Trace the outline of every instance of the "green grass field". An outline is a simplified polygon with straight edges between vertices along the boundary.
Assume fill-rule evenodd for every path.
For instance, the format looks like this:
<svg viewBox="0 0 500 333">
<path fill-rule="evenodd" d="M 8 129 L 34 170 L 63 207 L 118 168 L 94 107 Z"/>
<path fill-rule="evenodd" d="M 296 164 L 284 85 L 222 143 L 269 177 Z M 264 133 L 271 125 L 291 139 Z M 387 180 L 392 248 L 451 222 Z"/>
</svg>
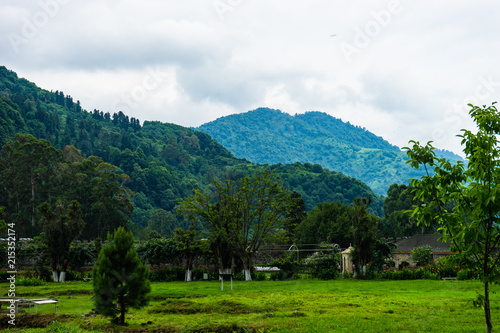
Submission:
<svg viewBox="0 0 500 333">
<path fill-rule="evenodd" d="M 310 280 L 298 280 L 281 282 L 271 281 L 247 282 L 235 281 L 231 292 L 228 282 L 224 286 L 225 291 L 221 291 L 220 282 L 192 282 L 152 283 L 151 301 L 148 307 L 138 310 L 131 309 L 126 318 L 127 326 L 118 328 L 110 324 L 109 319 L 96 315 L 84 316 L 93 310 L 92 285 L 88 282 L 49 283 L 35 287 L 16 287 L 18 296 L 33 298 L 49 297 L 58 300 L 58 314 L 54 316 L 54 305 L 39 306 L 38 315 L 28 314 L 17 314 L 16 326 L 9 329 L 14 332 L 84 332 L 88 331 L 147 332 L 341 332 L 485 332 L 483 308 L 472 307 L 472 301 L 482 289 L 481 283 L 476 281 L 433 281 L 429 280 L 391 281 L 380 280 L 374 281 L 339 280 L 326 281 Z M 491 298 L 493 325 L 500 327 L 500 297 L 496 292 L 500 288 L 493 285 Z M 9 327 L 7 314 L 0 313 L 0 329 Z M 62 324 L 52 324 L 47 328 L 25 328 L 38 325 L 43 326 L 54 321 Z M 6 295 L 7 284 L 0 284 L 1 295 Z"/>
</svg>

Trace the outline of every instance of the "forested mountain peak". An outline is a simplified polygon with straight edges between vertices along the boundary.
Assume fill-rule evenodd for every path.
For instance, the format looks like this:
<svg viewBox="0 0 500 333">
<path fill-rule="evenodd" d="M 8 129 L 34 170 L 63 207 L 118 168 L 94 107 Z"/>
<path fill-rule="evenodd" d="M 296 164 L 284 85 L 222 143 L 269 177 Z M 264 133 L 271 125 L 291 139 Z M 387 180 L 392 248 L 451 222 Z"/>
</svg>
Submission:
<svg viewBox="0 0 500 333">
<path fill-rule="evenodd" d="M 323 112 L 315 111 L 292 115 L 274 109 L 264 108 L 259 108 L 252 111 L 223 117 L 200 126 L 198 129 L 211 135 L 238 157 L 247 159 L 256 163 L 282 163 L 307 162 L 319 164 L 328 169 L 338 171 L 366 182 L 376 193 L 385 194 L 389 186 L 394 183 L 407 183 L 408 179 L 419 175 L 419 171 L 412 170 L 406 163 L 406 155 L 398 147 L 391 144 L 382 138 L 361 127 L 350 124 Z"/>
<path fill-rule="evenodd" d="M 276 109 L 262 107 L 248 112 L 230 115 L 225 117 L 221 117 L 213 121 L 200 126 L 199 129 L 211 134 L 211 129 L 219 126 L 224 127 L 229 131 L 245 131 L 249 130 L 264 131 L 271 134 L 288 137 L 295 136 L 298 140 L 302 137 L 328 137 L 347 144 L 365 148 L 382 148 L 392 150 L 399 150 L 399 148 L 390 144 L 382 138 L 370 132 L 363 128 L 345 122 L 326 113 L 318 111 L 309 111 L 302 114 L 295 114 L 294 116 Z M 237 129 L 232 127 L 236 125 Z"/>
</svg>

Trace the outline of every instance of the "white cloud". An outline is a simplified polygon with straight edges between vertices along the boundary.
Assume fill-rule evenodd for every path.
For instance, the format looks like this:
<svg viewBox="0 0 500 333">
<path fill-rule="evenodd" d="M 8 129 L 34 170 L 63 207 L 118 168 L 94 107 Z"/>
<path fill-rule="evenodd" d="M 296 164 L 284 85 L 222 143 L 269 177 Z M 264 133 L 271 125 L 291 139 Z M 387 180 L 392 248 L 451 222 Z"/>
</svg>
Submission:
<svg viewBox="0 0 500 333">
<path fill-rule="evenodd" d="M 455 137 L 461 128 L 471 126 L 464 103 L 470 101 L 488 104 L 500 96 L 500 70 L 497 65 L 497 55 L 500 51 L 498 11 L 500 4 L 493 1 L 472 2 L 460 0 L 406 2 L 394 0 L 326 1 L 265 1 L 193 0 L 188 2 L 151 0 L 90 0 L 83 2 L 71 0 L 4 0 L 0 6 L 0 55 L 4 65 L 44 88 L 63 91 L 80 100 L 85 108 L 114 112 L 126 96 L 136 96 L 124 112 L 143 120 L 159 120 L 189 126 L 196 126 L 221 116 L 267 105 L 293 114 L 312 110 L 323 111 L 365 128 L 402 147 L 411 139 L 435 140 L 437 146 L 459 152 L 460 148 Z M 164 73 L 160 83 L 147 77 L 156 70 Z M 346 54 L 345 45 L 351 45 L 351 53 Z"/>
</svg>

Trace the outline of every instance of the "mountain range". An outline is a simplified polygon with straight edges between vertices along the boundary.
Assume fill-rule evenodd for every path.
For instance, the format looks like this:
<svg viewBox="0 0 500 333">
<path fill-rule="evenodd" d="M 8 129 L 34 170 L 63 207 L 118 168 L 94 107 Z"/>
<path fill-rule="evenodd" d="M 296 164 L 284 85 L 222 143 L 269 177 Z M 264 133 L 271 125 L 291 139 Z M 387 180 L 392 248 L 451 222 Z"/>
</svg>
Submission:
<svg viewBox="0 0 500 333">
<path fill-rule="evenodd" d="M 130 198 L 134 207 L 131 228 L 136 231 L 149 227 L 155 229 L 153 217 L 169 213 L 171 218 L 167 227 L 163 226 L 161 233 L 167 236 L 178 226 L 184 226 L 182 218 L 176 214 L 176 203 L 191 194 L 194 189 L 205 189 L 213 178 L 234 171 L 245 174 L 261 170 L 275 170 L 283 181 L 284 187 L 301 195 L 308 210 L 325 201 L 337 201 L 351 205 L 355 197 L 372 197 L 370 212 L 382 217 L 383 197 L 375 193 L 367 184 L 356 178 L 332 169 L 328 169 L 317 163 L 290 163 L 282 159 L 270 164 L 256 164 L 249 160 L 237 157 L 211 136 L 199 130 L 157 121 L 141 121 L 118 111 L 113 113 L 96 110 L 88 111 L 83 109 L 79 101 L 61 91 L 48 91 L 25 79 L 5 67 L 0 65 L 0 147 L 17 133 L 30 134 L 49 143 L 60 150 L 69 145 L 76 147 L 84 157 L 96 156 L 117 167 L 119 172 L 130 176 L 130 181 L 126 186 L 135 194 Z M 9 211 L 8 189 L 0 182 L 0 207 L 4 206 Z M 0 164 L 0 179 L 5 173 Z"/>
<path fill-rule="evenodd" d="M 338 171 L 361 180 L 368 184 L 376 193 L 385 195 L 390 185 L 396 183 L 403 184 L 408 183 L 408 179 L 422 176 L 422 171 L 411 169 L 407 163 L 406 153 L 399 148 L 367 130 L 321 112 L 310 112 L 292 115 L 274 109 L 260 108 L 253 111 L 222 117 L 196 128 L 209 134 L 238 157 L 247 159 L 255 163 L 284 164 L 298 162 L 319 164 L 328 169 Z M 439 154 L 453 160 L 460 160 L 459 156 L 447 151 L 438 151 Z"/>
</svg>

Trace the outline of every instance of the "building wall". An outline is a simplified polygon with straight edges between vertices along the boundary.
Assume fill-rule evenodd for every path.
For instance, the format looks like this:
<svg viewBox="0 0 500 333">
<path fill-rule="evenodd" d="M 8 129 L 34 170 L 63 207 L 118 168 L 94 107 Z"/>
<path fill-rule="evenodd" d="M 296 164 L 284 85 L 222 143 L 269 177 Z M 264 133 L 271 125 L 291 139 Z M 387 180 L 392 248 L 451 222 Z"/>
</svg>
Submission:
<svg viewBox="0 0 500 333">
<path fill-rule="evenodd" d="M 341 258 L 342 264 L 341 262 L 342 268 L 342 274 L 344 271 L 348 271 L 351 275 L 354 274 L 353 264 L 351 259 L 350 252 L 353 249 L 351 248 L 350 248 L 341 253 Z"/>
<path fill-rule="evenodd" d="M 410 252 L 394 252 L 393 260 L 394 260 L 396 268 L 404 261 L 408 262 L 412 267 L 416 266 L 416 264 L 411 258 Z M 449 252 L 434 252 L 432 255 L 432 262 L 435 262 L 438 258 L 449 256 L 455 253 Z"/>
</svg>

